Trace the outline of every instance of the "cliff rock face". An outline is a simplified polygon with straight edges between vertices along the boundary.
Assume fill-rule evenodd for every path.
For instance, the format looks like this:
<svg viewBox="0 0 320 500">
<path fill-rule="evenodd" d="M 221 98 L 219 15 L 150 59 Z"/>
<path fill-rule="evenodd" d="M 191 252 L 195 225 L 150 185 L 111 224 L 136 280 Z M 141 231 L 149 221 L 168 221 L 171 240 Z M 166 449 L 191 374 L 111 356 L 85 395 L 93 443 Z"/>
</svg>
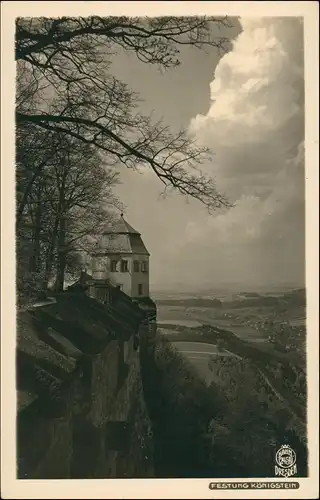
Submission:
<svg viewBox="0 0 320 500">
<path fill-rule="evenodd" d="M 75 293 L 66 292 L 56 297 L 56 302 L 36 307 L 18 314 L 17 357 L 17 478 L 36 479 L 91 478 L 148 477 L 153 475 L 151 425 L 144 403 L 137 340 L 143 345 L 146 328 L 144 312 L 126 296 L 117 291 L 107 304 L 102 304 L 81 292 Z"/>
</svg>

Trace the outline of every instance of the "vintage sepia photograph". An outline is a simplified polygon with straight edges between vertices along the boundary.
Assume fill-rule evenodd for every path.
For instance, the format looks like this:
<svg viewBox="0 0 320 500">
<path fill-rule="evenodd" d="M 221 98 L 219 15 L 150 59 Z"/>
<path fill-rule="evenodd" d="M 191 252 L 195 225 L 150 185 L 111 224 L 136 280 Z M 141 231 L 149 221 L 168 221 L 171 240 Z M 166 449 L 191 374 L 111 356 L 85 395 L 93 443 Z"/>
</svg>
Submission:
<svg viewBox="0 0 320 500">
<path fill-rule="evenodd" d="M 118 479 L 206 479 L 206 494 L 224 484 L 274 484 L 273 488 L 299 488 L 299 481 L 310 477 L 310 434 L 308 430 L 306 227 L 305 25 L 303 16 L 260 15 L 252 9 L 251 14 L 187 15 L 108 15 L 107 2 L 91 2 L 105 4 L 102 12 L 80 15 L 43 15 L 16 15 L 14 30 L 15 84 L 14 180 L 16 333 L 15 362 L 16 480 Z"/>
</svg>

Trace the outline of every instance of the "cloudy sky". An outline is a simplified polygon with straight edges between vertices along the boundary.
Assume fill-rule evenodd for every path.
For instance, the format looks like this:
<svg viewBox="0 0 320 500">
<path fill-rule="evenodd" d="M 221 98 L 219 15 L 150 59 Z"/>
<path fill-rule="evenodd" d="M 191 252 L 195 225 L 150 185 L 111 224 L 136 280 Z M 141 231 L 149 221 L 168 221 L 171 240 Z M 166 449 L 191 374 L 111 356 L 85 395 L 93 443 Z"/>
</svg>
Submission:
<svg viewBox="0 0 320 500">
<path fill-rule="evenodd" d="M 122 184 L 117 191 L 126 206 L 126 217 L 129 223 L 141 232 L 146 245 L 151 254 L 151 288 L 156 289 L 184 288 L 189 290 L 235 283 L 251 286 L 280 285 L 288 282 L 298 286 L 304 284 L 304 158 L 303 27 L 298 18 L 265 18 L 261 19 L 240 19 L 230 33 L 234 37 L 231 50 L 221 58 L 213 49 L 206 53 L 188 48 L 181 53 L 181 66 L 164 74 L 125 55 L 117 58 L 114 63 L 114 72 L 144 98 L 143 111 L 153 111 L 175 129 L 183 125 L 203 144 L 213 149 L 214 159 L 203 168 L 216 179 L 217 187 L 229 196 L 236 206 L 226 213 L 209 215 L 204 207 L 194 200 L 188 201 L 176 193 L 161 199 L 162 185 L 154 175 L 123 170 L 121 174 Z"/>
</svg>

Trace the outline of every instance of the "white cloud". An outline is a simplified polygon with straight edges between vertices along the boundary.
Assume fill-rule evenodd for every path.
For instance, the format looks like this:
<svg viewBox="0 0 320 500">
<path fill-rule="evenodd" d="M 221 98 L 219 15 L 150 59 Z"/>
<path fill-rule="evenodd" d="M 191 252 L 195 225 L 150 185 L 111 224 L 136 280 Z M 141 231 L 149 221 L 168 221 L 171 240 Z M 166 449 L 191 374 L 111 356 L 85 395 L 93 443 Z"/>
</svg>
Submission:
<svg viewBox="0 0 320 500">
<path fill-rule="evenodd" d="M 304 260 L 304 161 L 303 147 L 304 135 L 303 60 L 303 32 L 300 20 L 291 18 L 241 19 L 243 31 L 234 42 L 232 50 L 221 59 L 215 70 L 214 79 L 210 85 L 211 105 L 206 115 L 198 115 L 191 121 L 190 130 L 197 138 L 200 143 L 210 145 L 215 153 L 215 164 L 207 166 L 207 171 L 216 176 L 218 185 L 235 200 L 235 207 L 226 214 L 189 222 L 185 232 L 186 242 L 198 248 L 204 262 L 208 256 L 208 248 L 212 250 L 212 262 L 203 266 L 203 275 L 207 275 L 211 266 L 212 276 L 222 278 L 223 271 L 230 263 L 230 248 L 234 259 L 239 259 L 231 265 L 236 279 L 248 272 L 248 258 L 251 262 L 251 270 L 247 279 L 301 280 L 303 276 Z"/>
<path fill-rule="evenodd" d="M 211 146 L 214 152 L 213 162 L 205 166 L 206 171 L 215 177 L 219 189 L 227 194 L 236 206 L 224 214 L 209 216 L 202 205 L 191 199 L 188 205 L 180 195 L 172 194 L 163 201 L 158 200 L 163 185 L 153 175 L 140 174 L 128 170 L 122 171 L 123 184 L 118 193 L 128 206 L 128 221 L 140 231 L 151 254 L 151 282 L 156 286 L 171 287 L 218 286 L 229 281 L 254 284 L 266 284 L 302 280 L 304 271 L 304 156 L 303 35 L 301 21 L 291 18 L 241 19 L 243 31 L 234 42 L 232 50 L 221 59 L 215 69 L 210 86 L 211 101 L 205 114 L 195 116 L 190 123 L 190 133 L 194 134 L 199 142 Z M 195 95 L 194 101 L 204 103 L 203 87 L 197 84 L 204 79 L 202 73 L 195 74 L 193 65 L 189 64 L 189 68 L 178 78 L 165 95 L 175 113 L 180 116 L 182 106 L 189 110 L 190 102 L 180 100 L 181 88 L 176 86 L 176 81 L 182 82 L 191 80 L 192 89 L 201 88 L 201 96 Z M 154 87 L 154 107 L 160 108 L 166 102 L 157 100 L 162 91 Z M 151 91 L 152 85 L 145 88 Z"/>
<path fill-rule="evenodd" d="M 265 18 L 252 20 L 241 20 L 243 31 L 233 43 L 233 49 L 221 59 L 215 71 L 214 79 L 210 86 L 212 104 L 206 116 L 199 115 L 191 122 L 191 128 L 194 133 L 200 134 L 205 142 L 209 141 L 214 131 L 216 141 L 226 142 L 225 132 L 229 131 L 235 135 L 231 138 L 233 143 L 243 140 L 250 142 L 258 141 L 261 133 L 266 134 L 283 125 L 292 117 L 301 113 L 300 101 L 301 97 L 301 83 L 303 79 L 302 57 L 303 55 L 302 28 L 299 21 L 290 19 Z"/>
</svg>

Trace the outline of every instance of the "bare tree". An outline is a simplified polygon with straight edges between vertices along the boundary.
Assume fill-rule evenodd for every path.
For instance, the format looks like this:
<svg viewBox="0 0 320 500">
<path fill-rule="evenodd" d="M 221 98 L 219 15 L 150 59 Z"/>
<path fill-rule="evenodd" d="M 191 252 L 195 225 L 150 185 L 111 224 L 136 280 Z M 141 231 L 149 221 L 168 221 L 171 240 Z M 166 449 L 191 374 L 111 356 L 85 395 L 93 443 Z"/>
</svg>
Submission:
<svg viewBox="0 0 320 500">
<path fill-rule="evenodd" d="M 200 170 L 201 163 L 210 159 L 210 152 L 207 148 L 200 146 L 183 130 L 174 136 L 162 122 L 153 123 L 150 117 L 143 116 L 137 110 L 138 96 L 123 83 L 109 73 L 112 57 L 120 50 L 132 52 L 140 61 L 167 69 L 179 65 L 179 46 L 187 45 L 200 49 L 207 48 L 226 49 L 228 42 L 227 38 L 214 34 L 213 28 L 228 27 L 230 22 L 224 18 L 183 17 L 141 18 L 113 17 L 103 18 L 95 16 L 86 18 L 18 18 L 16 25 L 16 56 L 21 83 L 18 89 L 16 116 L 17 129 L 33 126 L 49 134 L 62 133 L 107 153 L 110 162 L 121 163 L 130 168 L 145 166 L 150 167 L 167 188 L 171 187 L 183 194 L 198 199 L 210 209 L 231 206 L 226 197 L 218 192 L 213 179 L 202 174 Z"/>
<path fill-rule="evenodd" d="M 106 223 L 111 223 L 115 217 L 113 208 L 124 209 L 112 190 L 118 181 L 118 176 L 113 167 L 108 166 L 96 149 L 64 134 L 55 134 L 54 141 L 55 147 L 52 151 L 52 156 L 43 169 L 41 175 L 37 175 L 29 192 L 18 230 L 17 246 L 18 268 L 18 288 L 22 300 L 25 296 L 46 290 L 50 281 L 54 280 L 56 292 L 63 290 L 64 281 L 66 271 L 80 270 L 82 255 L 90 252 L 94 245 L 96 237 Z M 28 169 L 23 169 L 26 163 L 18 163 L 20 193 L 25 192 L 24 187 L 28 182 Z M 43 151 L 43 156 L 46 157 L 48 151 Z"/>
<path fill-rule="evenodd" d="M 61 149 L 63 153 L 54 168 L 56 192 L 56 199 L 52 200 L 56 219 L 55 230 L 52 235 L 57 254 L 56 259 L 56 281 L 55 285 L 56 291 L 63 291 L 65 272 L 68 262 L 68 257 L 71 253 L 74 259 L 79 262 L 78 255 L 84 253 L 90 254 L 96 240 L 96 236 L 101 232 L 102 227 L 114 219 L 114 208 L 123 208 L 118 199 L 111 190 L 118 182 L 118 174 L 111 168 L 107 166 L 91 146 L 86 146 L 70 137 L 62 136 L 61 141 Z M 69 258 L 69 264 L 73 262 Z"/>
</svg>

